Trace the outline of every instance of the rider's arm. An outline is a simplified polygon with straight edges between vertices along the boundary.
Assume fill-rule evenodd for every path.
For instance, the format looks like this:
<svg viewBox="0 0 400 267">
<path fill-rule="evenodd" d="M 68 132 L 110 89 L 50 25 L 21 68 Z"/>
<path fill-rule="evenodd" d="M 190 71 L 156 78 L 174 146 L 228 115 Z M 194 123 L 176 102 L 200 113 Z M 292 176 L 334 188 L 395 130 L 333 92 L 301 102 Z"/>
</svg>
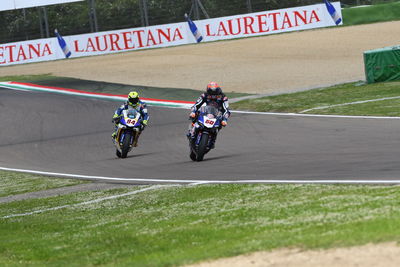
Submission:
<svg viewBox="0 0 400 267">
<path fill-rule="evenodd" d="M 125 106 L 127 105 L 121 105 L 115 112 L 113 118 L 113 120 L 118 118 L 121 117 L 122 111 L 127 108 Z"/>
<path fill-rule="evenodd" d="M 223 119 L 223 120 L 227 121 L 231 113 L 230 114 L 229 108 L 229 104 L 228 99 L 225 95 L 223 101 L 222 105 Z"/>
<path fill-rule="evenodd" d="M 140 109 L 143 116 L 143 121 L 146 126 L 147 124 L 148 119 L 149 121 L 149 116 L 147 108 L 147 106 L 144 102 L 140 102 Z"/>
<path fill-rule="evenodd" d="M 197 99 L 197 100 L 193 107 L 192 108 L 192 112 L 194 112 L 194 113 L 198 111 L 203 104 L 205 103 L 206 99 L 206 97 L 204 93 Z"/>
</svg>

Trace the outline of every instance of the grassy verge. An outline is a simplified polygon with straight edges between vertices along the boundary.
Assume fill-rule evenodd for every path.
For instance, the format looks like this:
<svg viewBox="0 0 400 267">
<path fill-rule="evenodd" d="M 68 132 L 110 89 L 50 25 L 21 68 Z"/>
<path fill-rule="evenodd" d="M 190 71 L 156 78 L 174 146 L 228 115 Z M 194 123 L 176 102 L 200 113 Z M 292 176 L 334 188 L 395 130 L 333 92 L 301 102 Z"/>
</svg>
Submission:
<svg viewBox="0 0 400 267">
<path fill-rule="evenodd" d="M 231 104 L 232 108 L 240 110 L 248 110 L 264 112 L 292 112 L 296 113 L 308 109 L 325 106 L 334 105 L 381 98 L 400 96 L 400 82 L 377 83 L 373 84 L 365 84 L 358 82 L 339 85 L 327 88 L 318 89 L 295 93 L 246 100 Z M 389 100 L 359 104 L 348 105 L 311 111 L 306 113 L 348 115 L 400 116 L 400 102 L 397 98 L 393 100 Z"/>
<path fill-rule="evenodd" d="M 315 185 L 202 185 L 194 187 L 180 187 L 157 189 L 121 198 L 45 212 L 40 214 L 4 219 L 3 216 L 44 208 L 76 203 L 135 190 L 135 188 L 96 192 L 77 193 L 66 196 L 15 202 L 0 206 L 0 265 L 36 265 L 79 266 L 85 265 L 128 266 L 171 266 L 195 262 L 213 258 L 232 256 L 252 251 L 267 250 L 282 247 L 320 248 L 357 245 L 369 242 L 400 241 L 400 211 L 397 207 L 400 200 L 400 192 L 397 187 L 366 186 Z"/>
<path fill-rule="evenodd" d="M 48 75 L 33 75 L 31 76 L 14 76 L 0 77 L 0 81 L 9 81 L 28 82 L 45 86 L 51 86 L 74 89 L 99 93 L 108 93 L 113 94 L 126 95 L 133 90 L 137 91 L 141 97 L 150 98 L 172 100 L 195 101 L 203 91 L 188 89 L 168 88 L 152 87 L 136 85 L 129 85 L 113 83 L 101 82 L 78 79 L 73 78 L 59 77 Z M 229 98 L 232 98 L 249 95 L 248 94 L 229 92 L 225 92 Z"/>
<path fill-rule="evenodd" d="M 36 175 L 15 173 L 12 172 L 0 171 L 0 197 L 38 191 L 74 185 L 84 183 L 86 182 L 74 179 L 68 179 L 50 178 Z"/>
<path fill-rule="evenodd" d="M 365 7 L 353 8 L 346 8 L 342 9 L 343 21 L 345 26 L 354 25 L 381 22 L 389 21 L 400 20 L 400 2 L 393 2 L 395 3 L 390 3 L 373 5 Z"/>
</svg>

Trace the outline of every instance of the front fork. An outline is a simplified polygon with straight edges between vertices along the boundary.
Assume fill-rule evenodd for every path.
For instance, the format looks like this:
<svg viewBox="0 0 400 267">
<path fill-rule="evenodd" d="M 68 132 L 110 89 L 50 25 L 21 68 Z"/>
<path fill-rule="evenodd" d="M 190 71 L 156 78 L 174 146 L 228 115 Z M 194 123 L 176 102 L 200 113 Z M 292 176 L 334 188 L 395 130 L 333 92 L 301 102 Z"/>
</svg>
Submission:
<svg viewBox="0 0 400 267">
<path fill-rule="evenodd" d="M 118 128 L 116 137 L 115 142 L 119 144 L 119 147 L 123 146 L 123 141 L 125 140 L 121 139 L 121 137 L 122 135 L 124 130 L 127 130 L 123 128 Z M 131 147 L 135 145 L 137 145 L 138 139 L 141 132 L 139 131 L 132 130 L 132 135 L 133 141 L 129 143 Z"/>
</svg>

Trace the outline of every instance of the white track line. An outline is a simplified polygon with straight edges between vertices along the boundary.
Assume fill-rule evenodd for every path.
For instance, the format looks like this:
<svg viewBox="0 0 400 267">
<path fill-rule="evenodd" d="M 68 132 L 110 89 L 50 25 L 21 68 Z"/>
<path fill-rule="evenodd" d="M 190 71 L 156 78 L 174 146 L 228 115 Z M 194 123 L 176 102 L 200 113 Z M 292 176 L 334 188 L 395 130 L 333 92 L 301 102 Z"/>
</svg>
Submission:
<svg viewBox="0 0 400 267">
<path fill-rule="evenodd" d="M 308 112 L 314 110 L 318 110 L 330 108 L 335 107 L 351 105 L 357 104 L 361 104 L 365 103 L 381 101 L 395 99 L 399 99 L 400 97 L 400 96 L 395 96 L 397 97 L 389 97 L 377 99 L 368 100 L 351 102 L 347 103 L 332 105 L 317 107 L 309 109 L 304 110 L 299 112 L 299 113 L 303 113 Z"/>
<path fill-rule="evenodd" d="M 115 199 L 136 194 L 147 191 L 160 188 L 167 187 L 167 185 L 156 185 L 133 191 L 122 194 L 110 196 L 83 202 L 74 204 L 64 205 L 45 209 L 37 210 L 30 212 L 18 214 L 13 214 L 1 217 L 3 218 L 1 219 L 5 219 L 9 218 L 26 216 L 45 212 L 50 211 L 58 210 L 66 208 L 79 206 L 92 204 L 95 203 L 101 202 L 107 200 Z"/>
<path fill-rule="evenodd" d="M 112 177 L 96 176 L 78 175 L 74 174 L 58 173 L 38 171 L 31 170 L 19 169 L 0 167 L 0 170 L 36 174 L 56 177 L 73 178 L 77 178 L 89 180 L 119 181 L 122 182 L 143 183 L 143 182 L 147 183 L 151 182 L 169 184 L 188 184 L 192 185 L 211 184 L 256 184 L 254 183 L 263 184 L 400 184 L 400 179 L 386 180 L 380 180 L 376 179 L 366 180 L 356 180 L 352 179 L 344 180 L 333 179 L 321 180 L 280 180 L 276 179 L 268 180 L 193 180 L 171 179 L 154 179 L 132 178 L 120 178 Z"/>
</svg>

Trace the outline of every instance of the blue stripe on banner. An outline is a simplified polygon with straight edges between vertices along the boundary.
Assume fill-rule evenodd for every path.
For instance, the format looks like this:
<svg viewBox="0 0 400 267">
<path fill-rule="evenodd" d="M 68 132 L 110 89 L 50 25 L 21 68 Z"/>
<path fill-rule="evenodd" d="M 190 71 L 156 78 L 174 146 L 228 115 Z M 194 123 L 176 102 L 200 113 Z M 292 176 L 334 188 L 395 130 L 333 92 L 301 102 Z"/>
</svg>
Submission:
<svg viewBox="0 0 400 267">
<path fill-rule="evenodd" d="M 324 0 L 326 7 L 329 13 L 336 25 L 339 25 L 342 21 L 341 17 L 340 16 L 333 5 L 327 0 Z"/>
<path fill-rule="evenodd" d="M 59 45 L 63 52 L 66 58 L 69 58 L 71 55 L 72 54 L 69 49 L 63 37 L 59 34 L 57 29 L 54 30 L 54 31 L 56 35 Z"/>
<path fill-rule="evenodd" d="M 187 14 L 185 14 L 185 18 L 187 21 L 190 29 L 193 35 L 198 43 L 202 41 L 203 39 L 203 38 L 200 32 L 194 22 L 189 18 Z"/>
</svg>

